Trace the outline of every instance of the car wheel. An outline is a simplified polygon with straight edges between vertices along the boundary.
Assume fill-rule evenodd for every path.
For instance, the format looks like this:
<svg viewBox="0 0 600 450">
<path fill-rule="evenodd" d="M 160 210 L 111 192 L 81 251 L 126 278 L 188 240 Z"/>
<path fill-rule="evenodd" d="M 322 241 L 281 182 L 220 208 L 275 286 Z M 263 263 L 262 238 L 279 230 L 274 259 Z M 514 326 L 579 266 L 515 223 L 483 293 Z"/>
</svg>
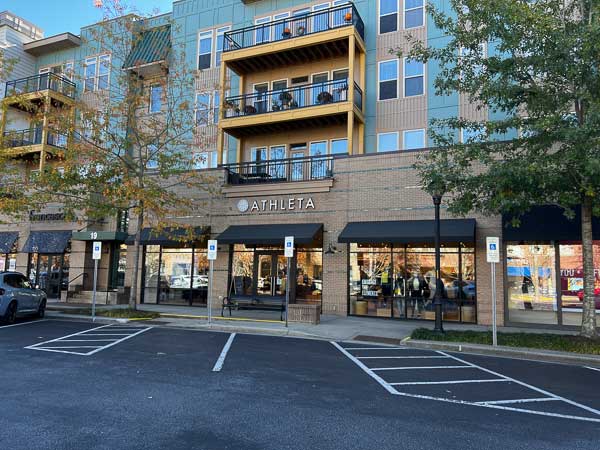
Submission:
<svg viewBox="0 0 600 450">
<path fill-rule="evenodd" d="M 8 307 L 5 313 L 4 320 L 5 324 L 14 324 L 16 320 L 17 312 L 17 304 L 16 302 L 12 302 Z"/>
<path fill-rule="evenodd" d="M 40 304 L 38 309 L 37 316 L 40 319 L 45 317 L 46 304 L 46 300 L 43 300 Z"/>
</svg>

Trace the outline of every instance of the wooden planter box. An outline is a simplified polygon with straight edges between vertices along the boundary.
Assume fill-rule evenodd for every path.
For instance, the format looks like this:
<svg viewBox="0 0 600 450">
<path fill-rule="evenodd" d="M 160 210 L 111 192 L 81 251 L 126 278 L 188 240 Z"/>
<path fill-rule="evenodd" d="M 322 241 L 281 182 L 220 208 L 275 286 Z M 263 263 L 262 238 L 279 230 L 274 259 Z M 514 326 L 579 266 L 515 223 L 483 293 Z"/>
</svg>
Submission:
<svg viewBox="0 0 600 450">
<path fill-rule="evenodd" d="M 315 325 L 320 323 L 320 305 L 308 304 L 290 304 L 289 307 L 288 322 L 297 322 L 314 324 Z"/>
</svg>

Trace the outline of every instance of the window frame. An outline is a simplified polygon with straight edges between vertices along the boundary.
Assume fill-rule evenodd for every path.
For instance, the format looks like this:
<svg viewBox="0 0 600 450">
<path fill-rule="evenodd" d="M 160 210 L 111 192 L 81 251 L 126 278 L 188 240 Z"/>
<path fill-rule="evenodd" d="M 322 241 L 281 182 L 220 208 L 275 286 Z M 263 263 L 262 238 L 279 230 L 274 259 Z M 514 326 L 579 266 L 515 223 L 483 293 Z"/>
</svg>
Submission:
<svg viewBox="0 0 600 450">
<path fill-rule="evenodd" d="M 400 71 L 399 60 L 397 57 L 396 58 L 378 61 L 377 66 L 377 100 L 380 101 L 396 100 L 400 98 L 399 82 L 400 80 Z M 396 66 L 396 79 L 395 77 L 396 85 L 396 93 L 395 97 L 393 97 L 382 99 L 381 96 L 381 83 L 386 82 L 393 81 L 393 79 L 385 80 L 381 79 L 381 65 L 391 62 L 395 62 Z"/>
<path fill-rule="evenodd" d="M 402 150 L 406 150 L 409 151 L 421 149 L 427 147 L 426 144 L 426 130 L 423 128 L 417 128 L 419 129 L 415 129 L 403 130 L 402 135 Z M 407 133 L 414 133 L 417 132 L 422 132 L 423 137 L 422 146 L 420 147 L 411 148 L 407 148 L 406 143 L 406 137 Z"/>
<path fill-rule="evenodd" d="M 426 5 L 424 0 L 420 0 L 422 1 L 422 5 L 417 7 L 407 8 L 406 0 L 404 0 L 403 5 L 403 29 L 406 30 L 424 27 L 426 22 L 425 19 L 425 9 Z M 414 11 L 418 9 L 421 9 L 422 11 L 421 19 L 422 21 L 421 25 L 411 27 L 407 27 L 406 24 L 407 12 L 410 11 Z"/>
<path fill-rule="evenodd" d="M 422 71 L 420 75 L 414 75 L 406 76 L 406 66 L 407 62 L 410 58 L 404 56 L 402 67 L 403 71 L 402 76 L 402 82 L 403 98 L 411 98 L 415 97 L 424 96 L 426 91 L 425 86 L 425 75 L 426 67 L 425 63 L 419 61 L 415 61 L 422 65 Z M 419 78 L 420 76 L 422 79 L 422 92 L 419 94 L 406 96 L 406 80 L 408 79 Z"/>
<path fill-rule="evenodd" d="M 195 93 L 194 116 L 195 128 L 202 128 L 211 125 L 212 120 L 211 116 L 212 96 L 211 92 L 200 91 Z M 199 105 L 198 98 L 200 96 L 206 96 L 207 99 L 205 107 L 199 109 Z M 200 111 L 205 112 L 206 116 L 206 120 L 204 123 L 200 124 L 198 120 L 198 114 Z"/>
<path fill-rule="evenodd" d="M 163 101 L 164 89 L 162 84 L 158 83 L 154 83 L 149 86 L 149 95 L 148 110 L 149 114 L 156 114 L 161 112 L 163 107 Z M 159 102 L 157 111 L 153 109 L 153 99 L 154 98 L 153 94 L 155 88 L 160 88 L 160 94 L 158 100 Z"/>
<path fill-rule="evenodd" d="M 348 146 L 348 139 L 347 137 L 345 138 L 340 138 L 330 139 L 329 142 L 329 154 L 332 155 L 342 155 L 347 154 L 349 153 Z M 338 142 L 341 141 L 345 141 L 346 143 L 346 151 L 342 153 L 332 153 L 332 150 L 334 142 Z"/>
<path fill-rule="evenodd" d="M 377 135 L 377 144 L 376 153 L 390 153 L 401 150 L 400 149 L 400 132 L 398 131 L 391 131 L 387 132 L 378 132 Z M 395 135 L 396 139 L 396 149 L 392 150 L 380 150 L 380 137 L 384 135 Z"/>
<path fill-rule="evenodd" d="M 399 23 L 400 21 L 400 5 L 398 0 L 395 0 L 396 8 L 395 12 L 383 14 L 381 14 L 381 2 L 385 0 L 377 0 L 377 35 L 384 35 L 389 33 L 398 32 L 400 29 Z M 391 31 L 381 32 L 381 18 L 384 17 L 396 14 L 396 29 Z"/>
<path fill-rule="evenodd" d="M 229 31 L 231 31 L 231 25 L 225 25 L 215 29 L 214 55 L 214 63 L 215 67 L 220 67 L 222 59 L 222 54 L 225 48 L 225 41 L 224 34 Z M 220 37 L 222 40 L 222 46 L 220 52 L 218 49 L 219 45 L 219 41 Z M 220 59 L 217 55 L 221 55 Z"/>
<path fill-rule="evenodd" d="M 213 68 L 214 42 L 214 31 L 212 28 L 211 30 L 198 31 L 197 46 L 197 59 L 196 66 L 197 70 L 207 70 Z M 210 48 L 209 52 L 201 53 L 201 40 L 210 38 Z M 209 63 L 208 67 L 202 68 L 200 66 L 200 57 L 207 54 L 210 55 L 209 59 Z"/>
</svg>

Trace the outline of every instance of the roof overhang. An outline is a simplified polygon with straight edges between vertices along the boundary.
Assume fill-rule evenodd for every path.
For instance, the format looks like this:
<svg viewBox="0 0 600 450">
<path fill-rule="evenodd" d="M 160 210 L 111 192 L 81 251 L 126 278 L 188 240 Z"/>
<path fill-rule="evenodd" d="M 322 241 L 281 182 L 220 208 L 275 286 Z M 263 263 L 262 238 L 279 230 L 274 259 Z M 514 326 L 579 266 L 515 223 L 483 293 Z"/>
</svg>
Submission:
<svg viewBox="0 0 600 450">
<path fill-rule="evenodd" d="M 81 46 L 81 38 L 71 33 L 67 32 L 61 34 L 23 44 L 24 51 L 35 56 L 40 56 L 44 54 Z"/>
</svg>

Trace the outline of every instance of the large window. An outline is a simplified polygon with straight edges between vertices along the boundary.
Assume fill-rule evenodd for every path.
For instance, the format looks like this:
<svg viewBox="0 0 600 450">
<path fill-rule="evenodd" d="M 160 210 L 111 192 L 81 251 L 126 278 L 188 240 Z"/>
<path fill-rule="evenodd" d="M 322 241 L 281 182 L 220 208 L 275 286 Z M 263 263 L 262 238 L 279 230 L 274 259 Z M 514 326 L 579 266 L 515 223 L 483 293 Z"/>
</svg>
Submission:
<svg viewBox="0 0 600 450">
<path fill-rule="evenodd" d="M 418 130 L 407 130 L 403 132 L 403 149 L 408 150 L 420 149 L 425 147 L 425 130 L 422 129 Z"/>
<path fill-rule="evenodd" d="M 555 246 L 547 244 L 537 244 L 515 245 L 509 244 L 506 249 L 507 257 L 506 272 L 509 321 L 514 322 L 521 322 L 551 324 L 557 324 L 556 264 Z"/>
<path fill-rule="evenodd" d="M 423 95 L 424 91 L 424 64 L 419 61 L 411 60 L 405 57 L 404 62 L 404 96 L 407 97 Z"/>
<path fill-rule="evenodd" d="M 424 25 L 424 0 L 404 0 L 404 28 L 407 29 L 419 27 Z"/>
<path fill-rule="evenodd" d="M 435 252 L 433 248 L 408 245 L 380 245 L 350 244 L 349 290 L 350 288 L 349 311 L 350 315 L 402 318 L 435 319 L 433 300 L 436 288 L 435 277 Z M 444 288 L 442 295 L 443 307 L 443 319 L 449 321 L 476 322 L 475 260 L 473 248 L 464 246 L 457 247 L 443 247 L 441 257 L 441 277 Z"/>
<path fill-rule="evenodd" d="M 213 31 L 209 31 L 199 33 L 198 56 L 198 69 L 202 70 L 205 69 L 209 69 L 212 65 Z"/>
<path fill-rule="evenodd" d="M 225 42 L 224 33 L 230 30 L 232 28 L 229 26 L 224 26 L 216 30 L 216 38 L 215 61 L 215 67 L 219 67 L 221 63 L 221 57 L 223 50 L 225 46 Z"/>
<path fill-rule="evenodd" d="M 378 75 L 379 79 L 379 92 L 378 96 L 379 100 L 394 99 L 398 97 L 398 62 L 397 58 L 392 60 L 384 61 L 379 62 L 379 70 Z"/>
<path fill-rule="evenodd" d="M 193 248 L 176 248 L 153 245 L 145 246 L 144 261 L 144 290 L 143 303 L 156 303 L 180 305 L 206 305 L 207 295 L 209 266 L 205 249 Z"/>
<path fill-rule="evenodd" d="M 399 132 L 390 132 L 388 133 L 379 133 L 377 136 L 377 152 L 386 152 L 395 151 L 399 150 L 399 146 L 398 142 L 399 138 Z"/>
<path fill-rule="evenodd" d="M 160 112 L 162 108 L 163 92 L 163 86 L 159 84 L 154 85 L 150 86 L 149 99 L 149 113 L 155 113 Z"/>
<path fill-rule="evenodd" d="M 109 88 L 110 66 L 111 56 L 107 54 L 98 56 L 86 58 L 84 65 L 84 91 L 94 91 L 105 90 Z"/>
<path fill-rule="evenodd" d="M 205 92 L 196 93 L 195 104 L 195 118 L 196 126 L 200 127 L 207 126 L 209 122 L 209 116 L 211 104 L 211 97 L 209 93 Z"/>
<path fill-rule="evenodd" d="M 382 34 L 390 32 L 397 31 L 398 27 L 398 0 L 379 0 L 379 33 Z"/>
</svg>

